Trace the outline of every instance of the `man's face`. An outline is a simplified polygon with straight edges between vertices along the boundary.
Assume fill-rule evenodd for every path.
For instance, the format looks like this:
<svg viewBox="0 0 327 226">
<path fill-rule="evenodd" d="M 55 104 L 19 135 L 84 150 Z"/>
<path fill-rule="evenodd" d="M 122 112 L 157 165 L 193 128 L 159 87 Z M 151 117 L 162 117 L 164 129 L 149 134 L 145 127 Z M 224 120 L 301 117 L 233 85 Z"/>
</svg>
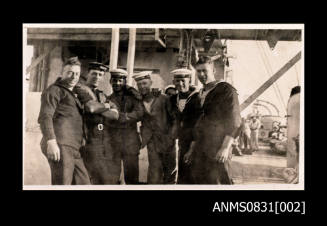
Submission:
<svg viewBox="0 0 327 226">
<path fill-rule="evenodd" d="M 143 96 L 149 94 L 151 90 L 152 82 L 150 79 L 144 79 L 137 81 L 137 83 L 138 89 L 142 96 L 143 94 Z"/>
<path fill-rule="evenodd" d="M 124 78 L 117 78 L 113 77 L 115 78 L 111 78 L 110 83 L 111 81 L 112 87 L 114 92 L 120 92 L 126 84 L 126 79 Z"/>
<path fill-rule="evenodd" d="M 214 75 L 214 70 L 213 63 L 207 63 L 203 64 L 200 64 L 196 66 L 196 73 L 198 78 L 200 82 L 204 85 L 210 82 L 215 80 Z"/>
<path fill-rule="evenodd" d="M 80 73 L 81 69 L 79 65 L 66 65 L 63 69 L 62 78 L 70 88 L 73 88 L 78 82 L 80 77 Z"/>
<path fill-rule="evenodd" d="M 98 87 L 99 83 L 103 80 L 104 76 L 104 71 L 96 70 L 93 69 L 89 70 L 89 71 L 86 84 L 90 86 L 97 87 Z"/>
<path fill-rule="evenodd" d="M 190 83 L 190 78 L 174 78 L 173 81 L 174 86 L 175 86 L 178 91 L 184 93 L 189 91 Z"/>
</svg>

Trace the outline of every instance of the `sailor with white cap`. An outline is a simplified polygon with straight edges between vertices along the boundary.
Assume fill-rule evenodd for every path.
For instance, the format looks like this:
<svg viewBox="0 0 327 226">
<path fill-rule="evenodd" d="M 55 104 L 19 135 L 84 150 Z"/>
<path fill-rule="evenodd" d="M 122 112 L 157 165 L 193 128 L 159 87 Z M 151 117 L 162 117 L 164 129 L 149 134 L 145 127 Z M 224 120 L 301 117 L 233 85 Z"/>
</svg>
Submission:
<svg viewBox="0 0 327 226">
<path fill-rule="evenodd" d="M 138 166 L 141 142 L 137 130 L 137 122 L 140 121 L 143 114 L 143 109 L 140 101 L 141 97 L 138 91 L 134 88 L 127 85 L 126 82 L 128 72 L 122 69 L 113 69 L 109 71 L 111 76 L 110 81 L 114 92 L 109 96 L 109 100 L 116 104 L 118 107 L 119 113 L 119 117 L 118 121 L 110 121 L 109 131 L 110 137 L 109 141 L 115 153 L 111 158 L 123 160 L 124 172 L 124 180 L 126 184 L 139 184 L 139 164 Z M 120 173 L 120 168 L 116 168 Z"/>
<path fill-rule="evenodd" d="M 169 85 L 165 87 L 164 92 L 164 93 L 170 97 L 171 96 L 175 95 L 177 92 L 177 91 L 174 85 Z"/>
<path fill-rule="evenodd" d="M 192 71 L 188 69 L 184 68 L 176 69 L 170 72 L 173 77 L 173 83 L 179 93 L 171 97 L 172 107 L 173 105 L 177 116 L 179 153 L 178 164 L 178 173 L 177 184 L 192 184 L 193 182 L 190 168 L 191 166 L 189 159 L 192 157 L 185 155 L 188 151 L 192 140 L 192 131 L 195 125 L 195 124 L 201 113 L 200 99 L 197 91 L 195 87 L 191 86 L 191 79 Z"/>
<path fill-rule="evenodd" d="M 155 95 L 152 89 L 151 71 L 143 71 L 135 74 L 133 77 L 137 83 L 138 89 L 142 96 L 144 113 L 141 130 L 142 142 L 142 148 L 147 146 L 149 162 L 147 184 L 171 184 L 175 183 L 176 174 L 174 172 L 176 165 L 176 153 L 175 146 L 176 130 L 174 130 L 175 126 L 175 116 L 172 110 L 171 103 L 167 95 L 159 94 Z"/>
</svg>

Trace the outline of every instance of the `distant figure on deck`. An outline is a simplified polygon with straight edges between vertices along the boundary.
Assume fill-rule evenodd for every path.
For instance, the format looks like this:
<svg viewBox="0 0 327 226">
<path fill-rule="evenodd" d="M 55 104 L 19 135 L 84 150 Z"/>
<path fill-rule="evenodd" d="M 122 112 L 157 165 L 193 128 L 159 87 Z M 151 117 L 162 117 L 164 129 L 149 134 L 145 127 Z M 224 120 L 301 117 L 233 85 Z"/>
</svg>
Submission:
<svg viewBox="0 0 327 226">
<path fill-rule="evenodd" d="M 252 119 L 250 123 L 251 135 L 251 148 L 252 152 L 258 151 L 259 150 L 258 139 L 259 130 L 261 126 L 261 123 L 257 116 L 254 116 L 254 115 L 250 118 Z"/>
<path fill-rule="evenodd" d="M 252 154 L 250 142 L 251 142 L 251 131 L 249 123 L 250 123 L 248 119 L 242 118 L 241 132 L 239 140 L 241 150 L 242 148 L 243 150 L 243 154 Z"/>
</svg>

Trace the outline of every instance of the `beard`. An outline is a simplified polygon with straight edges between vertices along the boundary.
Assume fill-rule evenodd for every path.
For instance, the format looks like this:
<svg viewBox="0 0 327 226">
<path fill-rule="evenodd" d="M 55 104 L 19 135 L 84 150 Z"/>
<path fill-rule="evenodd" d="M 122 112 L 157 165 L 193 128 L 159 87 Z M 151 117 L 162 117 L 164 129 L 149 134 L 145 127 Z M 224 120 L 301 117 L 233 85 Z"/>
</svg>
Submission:
<svg viewBox="0 0 327 226">
<path fill-rule="evenodd" d="M 149 88 L 143 88 L 139 90 L 141 91 L 140 92 L 142 96 L 148 96 L 146 95 L 150 94 L 151 89 Z"/>
</svg>

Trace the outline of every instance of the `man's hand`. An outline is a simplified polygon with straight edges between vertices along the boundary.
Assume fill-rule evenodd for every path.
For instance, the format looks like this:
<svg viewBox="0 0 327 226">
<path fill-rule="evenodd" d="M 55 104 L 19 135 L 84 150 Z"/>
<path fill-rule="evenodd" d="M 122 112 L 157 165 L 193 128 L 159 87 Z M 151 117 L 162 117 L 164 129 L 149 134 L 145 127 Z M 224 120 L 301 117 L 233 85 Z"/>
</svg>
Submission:
<svg viewBox="0 0 327 226">
<path fill-rule="evenodd" d="M 222 147 L 217 153 L 215 159 L 219 162 L 223 163 L 228 160 L 229 156 L 229 148 L 224 148 Z"/>
<path fill-rule="evenodd" d="M 184 155 L 184 159 L 183 157 L 185 163 L 188 164 L 190 164 L 192 161 L 191 157 L 193 152 L 194 151 L 190 150 Z"/>
<path fill-rule="evenodd" d="M 104 103 L 105 108 L 111 109 L 109 108 L 111 108 L 110 103 Z"/>
<path fill-rule="evenodd" d="M 49 160 L 58 161 L 59 163 L 60 157 L 60 150 L 58 145 L 55 139 L 51 139 L 53 140 L 48 140 L 47 143 L 47 156 Z"/>
<path fill-rule="evenodd" d="M 216 160 L 219 162 L 223 163 L 228 160 L 229 157 L 232 144 L 234 142 L 234 138 L 230 136 L 226 135 L 228 136 L 225 136 L 223 143 L 221 147 L 218 151 L 215 157 L 215 161 Z"/>
<path fill-rule="evenodd" d="M 195 143 L 196 142 L 192 141 L 188 152 L 184 155 L 183 159 L 186 164 L 190 164 L 192 161 L 192 157 L 191 159 L 194 149 Z"/>
</svg>

